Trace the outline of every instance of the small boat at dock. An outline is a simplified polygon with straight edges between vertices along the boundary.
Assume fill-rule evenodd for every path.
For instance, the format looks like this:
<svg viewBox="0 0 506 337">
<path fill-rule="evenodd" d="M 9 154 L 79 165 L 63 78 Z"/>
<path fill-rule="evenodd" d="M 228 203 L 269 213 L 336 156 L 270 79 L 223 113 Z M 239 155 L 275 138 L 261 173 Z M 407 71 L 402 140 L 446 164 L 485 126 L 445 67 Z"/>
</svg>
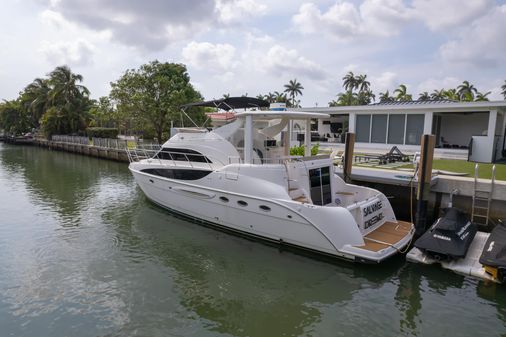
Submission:
<svg viewBox="0 0 506 337">
<path fill-rule="evenodd" d="M 338 258 L 342 258 L 358 262 L 378 263 L 398 253 L 408 246 L 414 234 L 414 224 L 397 220 L 389 201 L 384 194 L 374 189 L 345 183 L 334 171 L 333 158 L 329 155 L 311 155 L 310 138 L 310 121 L 315 118 L 329 118 L 325 114 L 310 112 L 278 110 L 263 110 L 270 106 L 266 101 L 245 97 L 232 97 L 224 99 L 189 104 L 183 107 L 212 107 L 228 111 L 235 111 L 235 121 L 212 130 L 196 127 L 182 128 L 158 149 L 151 151 L 129 149 L 130 169 L 138 185 L 149 199 L 160 206 L 170 210 L 226 230 Z M 304 156 L 291 156 L 290 151 L 293 120 L 305 123 Z"/>
</svg>

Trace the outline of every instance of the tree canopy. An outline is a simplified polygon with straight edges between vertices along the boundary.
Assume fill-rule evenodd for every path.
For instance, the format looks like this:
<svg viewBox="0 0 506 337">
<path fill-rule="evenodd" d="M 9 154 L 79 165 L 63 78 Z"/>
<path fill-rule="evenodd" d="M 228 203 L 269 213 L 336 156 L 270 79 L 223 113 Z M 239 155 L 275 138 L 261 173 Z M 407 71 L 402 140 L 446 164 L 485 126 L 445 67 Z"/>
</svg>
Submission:
<svg viewBox="0 0 506 337">
<path fill-rule="evenodd" d="M 183 122 L 180 112 L 180 106 L 186 103 L 202 100 L 202 96 L 194 88 L 190 82 L 190 78 L 184 65 L 173 63 L 162 63 L 157 60 L 143 65 L 138 69 L 127 70 L 116 82 L 111 83 L 112 90 L 110 96 L 115 103 L 118 110 L 123 114 L 130 116 L 136 127 L 143 129 L 150 128 L 154 131 L 159 142 L 163 141 L 163 133 L 168 130 L 170 121 L 174 121 L 179 124 Z M 194 108 L 192 119 L 198 122 L 206 119 L 202 109 Z"/>
</svg>

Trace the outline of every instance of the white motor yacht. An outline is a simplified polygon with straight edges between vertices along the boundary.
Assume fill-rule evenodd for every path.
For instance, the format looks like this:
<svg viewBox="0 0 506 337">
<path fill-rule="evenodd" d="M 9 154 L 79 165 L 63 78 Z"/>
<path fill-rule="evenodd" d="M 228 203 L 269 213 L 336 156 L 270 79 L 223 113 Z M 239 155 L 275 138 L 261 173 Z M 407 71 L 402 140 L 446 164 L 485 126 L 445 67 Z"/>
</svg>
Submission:
<svg viewBox="0 0 506 337">
<path fill-rule="evenodd" d="M 211 131 L 205 128 L 182 128 L 150 156 L 139 156 L 138 152 L 130 150 L 130 169 L 136 181 L 149 200 L 167 209 L 231 231 L 332 256 L 356 261 L 377 263 L 403 250 L 410 243 L 415 230 L 411 223 L 398 221 L 388 200 L 382 192 L 369 188 L 345 183 L 334 171 L 333 158 L 328 155 L 311 155 L 310 120 L 316 118 L 329 118 L 325 114 L 295 111 L 272 111 L 259 109 L 269 105 L 266 101 L 245 97 L 234 97 L 212 101 L 188 104 L 185 108 L 193 106 L 217 107 L 227 111 L 235 111 L 236 120 Z M 293 120 L 306 124 L 304 142 L 305 156 L 290 156 L 290 138 Z"/>
</svg>

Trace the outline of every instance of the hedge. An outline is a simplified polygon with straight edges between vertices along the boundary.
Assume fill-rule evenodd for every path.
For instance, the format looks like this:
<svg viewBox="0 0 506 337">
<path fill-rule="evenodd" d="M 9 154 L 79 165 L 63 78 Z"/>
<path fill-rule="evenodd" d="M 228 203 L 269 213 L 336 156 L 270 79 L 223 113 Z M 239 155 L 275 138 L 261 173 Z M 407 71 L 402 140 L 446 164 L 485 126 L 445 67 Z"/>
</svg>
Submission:
<svg viewBox="0 0 506 337">
<path fill-rule="evenodd" d="M 109 138 L 116 139 L 118 135 L 118 129 L 116 128 L 93 127 L 92 127 L 90 127 L 86 129 L 86 133 L 88 137 L 93 138 L 93 137 L 100 138 Z"/>
</svg>

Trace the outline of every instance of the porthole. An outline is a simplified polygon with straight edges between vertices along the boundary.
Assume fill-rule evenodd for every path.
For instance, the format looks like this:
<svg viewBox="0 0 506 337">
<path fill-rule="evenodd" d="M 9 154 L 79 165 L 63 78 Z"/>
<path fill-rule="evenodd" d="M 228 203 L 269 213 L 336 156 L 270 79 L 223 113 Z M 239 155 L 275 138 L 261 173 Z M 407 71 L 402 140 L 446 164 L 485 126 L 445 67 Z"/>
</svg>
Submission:
<svg viewBox="0 0 506 337">
<path fill-rule="evenodd" d="M 287 218 L 292 219 L 292 215 L 287 215 Z"/>
<path fill-rule="evenodd" d="M 271 211 L 271 208 L 268 206 L 264 205 L 260 205 L 259 208 L 264 211 L 267 212 Z"/>
<path fill-rule="evenodd" d="M 223 202 L 229 202 L 229 199 L 223 196 L 222 195 L 219 199 Z"/>
<path fill-rule="evenodd" d="M 242 200 L 238 200 L 240 201 L 237 201 L 237 204 L 243 207 L 249 206 L 248 205 L 248 203 Z"/>
<path fill-rule="evenodd" d="M 151 179 L 148 180 L 152 183 L 153 183 L 155 182 Z"/>
</svg>

